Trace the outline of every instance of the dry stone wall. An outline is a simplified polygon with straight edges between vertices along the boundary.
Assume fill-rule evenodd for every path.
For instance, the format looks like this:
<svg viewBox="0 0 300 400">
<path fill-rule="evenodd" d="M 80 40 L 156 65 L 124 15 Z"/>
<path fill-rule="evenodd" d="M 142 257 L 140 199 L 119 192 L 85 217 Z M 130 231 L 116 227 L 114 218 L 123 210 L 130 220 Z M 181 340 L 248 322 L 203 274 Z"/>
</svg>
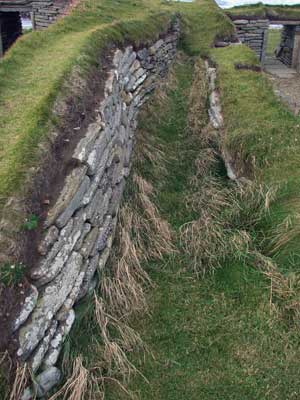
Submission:
<svg viewBox="0 0 300 400">
<path fill-rule="evenodd" d="M 112 245 L 119 207 L 126 181 L 130 171 L 130 159 L 134 144 L 134 133 L 137 123 L 137 116 L 140 108 L 165 74 L 176 53 L 176 46 L 179 35 L 179 21 L 175 21 L 169 31 L 160 39 L 151 45 L 136 50 L 131 46 L 114 51 L 112 67 L 105 82 L 104 97 L 98 110 L 98 120 L 89 125 L 85 135 L 78 144 L 72 156 L 75 167 L 66 178 L 64 186 L 55 204 L 48 213 L 45 224 L 45 234 L 39 245 L 40 260 L 38 265 L 31 271 L 32 285 L 13 327 L 19 340 L 19 347 L 17 354 L 20 360 L 28 363 L 37 376 L 36 385 L 38 397 L 43 396 L 60 378 L 59 370 L 55 366 L 65 338 L 69 332 L 76 317 L 74 305 L 94 289 L 98 278 L 96 271 L 102 271 L 105 267 Z M 27 389 L 22 399 L 31 399 L 31 389 Z"/>
<path fill-rule="evenodd" d="M 285 64 L 288 66 L 292 65 L 293 52 L 294 44 L 295 31 L 296 27 L 294 26 L 285 25 L 282 30 L 281 37 L 280 47 L 277 53 L 277 57 Z"/>
<path fill-rule="evenodd" d="M 47 27 L 55 21 L 59 16 L 63 14 L 70 0 L 34 0 L 32 3 L 32 8 L 34 27 L 36 29 L 42 29 Z"/>
<path fill-rule="evenodd" d="M 260 61 L 264 62 L 265 47 L 266 49 L 269 20 L 265 19 L 237 19 L 233 20 L 240 41 L 254 50 L 258 57 Z"/>
</svg>

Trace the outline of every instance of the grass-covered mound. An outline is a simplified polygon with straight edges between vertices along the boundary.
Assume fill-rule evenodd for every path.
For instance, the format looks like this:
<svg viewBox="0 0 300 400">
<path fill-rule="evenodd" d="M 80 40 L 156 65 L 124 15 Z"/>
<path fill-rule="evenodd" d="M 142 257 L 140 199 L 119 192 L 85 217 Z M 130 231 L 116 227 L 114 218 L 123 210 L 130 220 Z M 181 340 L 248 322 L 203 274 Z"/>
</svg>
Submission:
<svg viewBox="0 0 300 400">
<path fill-rule="evenodd" d="M 176 11 L 182 11 L 186 22 L 186 45 L 191 52 L 206 52 L 214 36 L 231 33 L 231 26 L 212 1 L 201 0 L 195 4 L 181 5 L 149 1 L 106 0 L 92 1 L 84 0 L 70 15 L 43 32 L 34 32 L 21 38 L 6 55 L 0 64 L 1 90 L 0 94 L 1 116 L 0 136 L 1 140 L 0 165 L 0 195 L 1 199 L 15 192 L 20 188 L 27 168 L 34 165 L 38 151 L 38 145 L 47 135 L 47 126 L 54 101 L 60 92 L 64 81 L 74 66 L 79 66 L 84 74 L 93 63 L 99 63 L 102 50 L 111 43 L 122 43 L 130 41 L 137 43 L 149 40 L 162 31 Z"/>
<path fill-rule="evenodd" d="M 281 271 L 287 272 L 296 271 L 300 260 L 299 251 L 300 163 L 299 155 L 300 147 L 300 118 L 293 115 L 280 101 L 273 92 L 271 85 L 264 75 L 250 70 L 237 70 L 234 64 L 239 63 L 250 65 L 258 63 L 252 51 L 244 46 L 236 46 L 225 49 L 216 49 L 212 52 L 213 60 L 218 64 L 219 78 L 219 83 L 225 123 L 225 144 L 235 159 L 236 167 L 241 175 L 249 177 L 260 183 L 276 189 L 276 200 L 270 208 L 269 216 L 257 232 L 257 241 L 264 254 L 272 257 L 277 263 Z"/>
<path fill-rule="evenodd" d="M 53 107 L 57 99 L 67 98 L 70 84 L 65 84 L 75 71 L 76 80 L 86 80 L 92 68 L 101 74 L 101 55 L 111 42 L 120 45 L 130 42 L 139 43 L 152 39 L 165 29 L 176 13 L 180 13 L 183 20 L 184 33 L 183 42 L 188 52 L 195 54 L 206 54 L 216 36 L 231 35 L 232 25 L 212 0 L 199 0 L 193 3 L 187 4 L 154 0 L 82 0 L 72 13 L 43 32 L 33 32 L 24 36 L 9 50 L 0 64 L 0 218 L 3 214 L 3 206 L 11 196 L 28 196 L 37 188 L 31 187 L 34 180 L 35 172 L 45 159 L 45 152 L 49 151 L 49 142 L 54 141 L 50 132 L 60 131 L 60 116 L 53 112 Z M 26 215 L 14 215 L 9 222 L 21 226 Z M 9 217 L 9 206 L 5 211 L 5 218 Z M 79 102 L 82 94 L 77 93 Z"/>
<path fill-rule="evenodd" d="M 274 20 L 272 21 L 281 20 L 300 20 L 300 4 L 290 5 L 282 5 L 278 6 L 272 5 L 268 5 L 257 2 L 259 3 L 248 5 L 236 6 L 226 10 L 227 15 L 235 19 L 245 17 L 250 17 L 258 19 L 264 18 Z"/>
</svg>

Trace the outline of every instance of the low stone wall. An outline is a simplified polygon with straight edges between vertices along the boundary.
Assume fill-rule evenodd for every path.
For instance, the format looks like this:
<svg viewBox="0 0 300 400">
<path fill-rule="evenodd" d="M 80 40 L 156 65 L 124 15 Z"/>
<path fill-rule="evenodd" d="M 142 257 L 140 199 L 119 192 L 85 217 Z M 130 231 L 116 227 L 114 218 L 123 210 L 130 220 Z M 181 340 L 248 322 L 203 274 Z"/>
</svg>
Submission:
<svg viewBox="0 0 300 400">
<path fill-rule="evenodd" d="M 235 25 L 238 37 L 240 41 L 254 50 L 258 57 L 260 61 L 264 62 L 264 57 L 267 41 L 267 37 L 269 22 L 269 20 L 265 19 L 235 19 L 233 21 Z"/>
<path fill-rule="evenodd" d="M 32 3 L 33 21 L 34 25 L 34 29 L 42 29 L 47 27 L 54 22 L 59 16 L 63 14 L 66 8 L 69 3 L 69 0 L 34 0 Z"/>
<path fill-rule="evenodd" d="M 0 12 L 0 48 L 1 46 L 0 52 L 0 56 L 9 48 L 22 33 L 22 27 L 20 15 L 18 12 L 8 12 L 4 13 Z M 2 46 L 1 45 L 2 42 Z"/>
<path fill-rule="evenodd" d="M 45 234 L 38 247 L 41 258 L 38 265 L 31 271 L 32 286 L 12 327 L 19 340 L 18 358 L 23 362 L 27 362 L 37 376 L 36 382 L 38 397 L 42 397 L 49 388 L 57 383 L 60 377 L 60 372 L 55 366 L 65 338 L 71 328 L 75 318 L 74 305 L 94 289 L 97 283 L 96 271 L 101 272 L 105 267 L 112 245 L 120 201 L 130 169 L 130 160 L 134 142 L 134 133 L 137 123 L 138 111 L 147 98 L 167 72 L 169 65 L 176 55 L 176 46 L 179 35 L 179 21 L 176 21 L 163 37 L 151 45 L 137 49 L 131 46 L 114 51 L 112 65 L 105 83 L 103 99 L 97 112 L 99 116 L 97 121 L 89 125 L 85 134 L 79 142 L 72 156 L 74 166 L 67 177 L 57 200 L 48 213 L 45 223 Z M 32 398 L 29 389 L 23 395 L 23 400 Z"/>
</svg>

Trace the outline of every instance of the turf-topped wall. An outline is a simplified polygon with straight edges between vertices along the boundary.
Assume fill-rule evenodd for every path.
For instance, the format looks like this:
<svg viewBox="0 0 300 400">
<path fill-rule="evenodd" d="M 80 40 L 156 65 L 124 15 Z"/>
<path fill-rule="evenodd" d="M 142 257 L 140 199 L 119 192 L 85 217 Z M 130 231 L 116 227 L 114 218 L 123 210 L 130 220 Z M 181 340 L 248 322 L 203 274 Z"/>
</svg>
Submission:
<svg viewBox="0 0 300 400">
<path fill-rule="evenodd" d="M 56 20 L 59 16 L 63 14 L 67 5 L 71 2 L 68 0 L 35 0 L 32 4 L 32 8 L 34 24 L 36 29 L 40 29 L 44 28 L 48 26 Z"/>
<path fill-rule="evenodd" d="M 149 95 L 166 74 L 169 66 L 176 54 L 176 46 L 179 35 L 179 21 L 175 20 L 169 30 L 154 43 L 134 49 L 130 44 L 124 49 L 114 49 L 107 57 L 107 72 L 103 90 L 103 98 L 97 111 L 99 119 L 89 125 L 70 157 L 72 167 L 67 176 L 56 201 L 49 210 L 44 223 L 45 229 L 42 239 L 38 245 L 39 258 L 37 266 L 31 270 L 31 285 L 13 326 L 16 337 L 19 341 L 18 357 L 29 364 L 33 371 L 39 375 L 37 388 L 39 397 L 59 380 L 60 373 L 55 367 L 64 339 L 70 330 L 75 318 L 74 305 L 94 289 L 97 281 L 96 270 L 101 272 L 105 266 L 112 245 L 118 210 L 126 180 L 130 169 L 130 158 L 134 143 L 134 131 L 136 127 L 138 111 Z"/>
<path fill-rule="evenodd" d="M 266 48 L 268 27 L 269 23 L 268 19 L 258 19 L 244 18 L 242 19 L 237 19 L 233 21 L 236 27 L 238 36 L 241 42 L 249 46 L 253 50 L 254 50 L 260 60 L 263 61 L 265 49 Z"/>
</svg>

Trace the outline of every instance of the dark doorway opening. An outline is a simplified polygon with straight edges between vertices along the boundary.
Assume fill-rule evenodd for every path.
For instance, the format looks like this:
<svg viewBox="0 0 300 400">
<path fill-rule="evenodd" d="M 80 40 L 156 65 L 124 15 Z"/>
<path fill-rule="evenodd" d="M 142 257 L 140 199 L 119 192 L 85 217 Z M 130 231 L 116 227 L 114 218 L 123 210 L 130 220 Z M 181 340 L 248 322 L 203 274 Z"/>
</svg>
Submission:
<svg viewBox="0 0 300 400">
<path fill-rule="evenodd" d="M 5 52 L 17 39 L 22 33 L 22 26 L 21 17 L 19 12 L 1 12 L 0 15 L 0 56 L 5 53 Z"/>
</svg>

